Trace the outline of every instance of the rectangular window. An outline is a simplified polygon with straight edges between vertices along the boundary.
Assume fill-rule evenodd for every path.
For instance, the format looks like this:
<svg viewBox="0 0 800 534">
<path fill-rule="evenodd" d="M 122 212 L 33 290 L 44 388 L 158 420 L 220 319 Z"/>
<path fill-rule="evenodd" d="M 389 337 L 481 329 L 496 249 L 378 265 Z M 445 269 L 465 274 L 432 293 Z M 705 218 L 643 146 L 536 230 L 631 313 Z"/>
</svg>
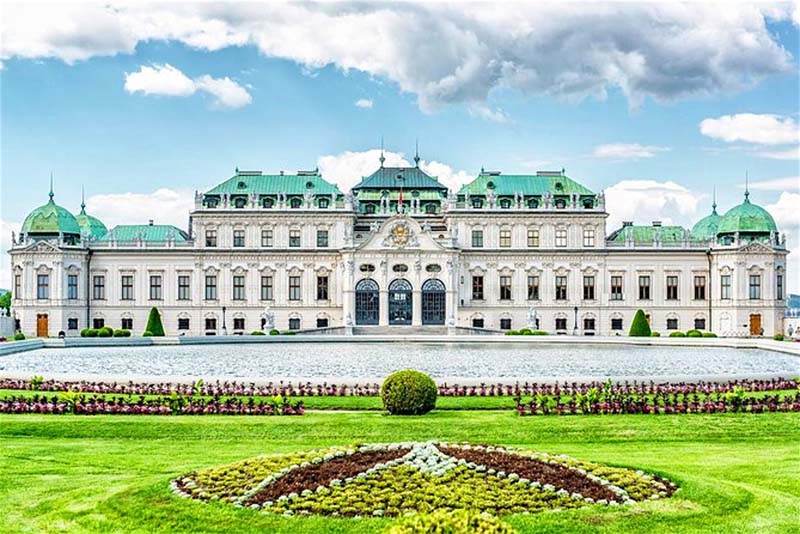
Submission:
<svg viewBox="0 0 800 534">
<path fill-rule="evenodd" d="M 245 292 L 245 275 L 233 275 L 233 292 L 232 296 L 233 300 L 242 301 L 246 299 Z"/>
<path fill-rule="evenodd" d="M 527 300 L 540 300 L 540 280 L 538 275 L 527 276 Z"/>
<path fill-rule="evenodd" d="M 584 248 L 593 248 L 595 245 L 595 232 L 594 228 L 585 227 L 583 231 L 583 244 Z"/>
<path fill-rule="evenodd" d="M 261 236 L 261 247 L 266 248 L 272 248 L 274 243 L 273 238 L 273 229 L 262 229 Z"/>
<path fill-rule="evenodd" d="M 749 275 L 749 299 L 754 300 L 761 299 L 761 275 Z"/>
<path fill-rule="evenodd" d="M 776 298 L 779 300 L 783 300 L 784 298 L 783 277 L 782 273 L 777 275 L 776 284 Z"/>
<path fill-rule="evenodd" d="M 177 300 L 186 301 L 191 300 L 190 275 L 178 275 L 178 289 Z"/>
<path fill-rule="evenodd" d="M 217 231 L 214 229 L 207 229 L 205 232 L 205 247 L 217 247 Z"/>
<path fill-rule="evenodd" d="M 510 276 L 504 275 L 499 277 L 500 288 L 500 300 L 512 300 L 512 277 Z"/>
<path fill-rule="evenodd" d="M 238 318 L 238 317 L 233 319 L 233 327 L 234 331 L 243 331 L 245 328 L 245 318 Z"/>
<path fill-rule="evenodd" d="M 611 329 L 616 331 L 623 330 L 623 322 L 622 318 L 612 318 L 611 321 Z"/>
<path fill-rule="evenodd" d="M 72 274 L 67 275 L 67 298 L 71 300 L 76 300 L 78 297 L 78 275 Z"/>
<path fill-rule="evenodd" d="M 555 276 L 555 300 L 567 300 L 567 276 Z"/>
<path fill-rule="evenodd" d="M 14 279 L 14 293 L 13 297 L 16 299 L 20 299 L 22 296 L 22 274 L 15 274 Z"/>
<path fill-rule="evenodd" d="M 317 300 L 323 301 L 327 301 L 329 298 L 329 277 L 326 275 L 318 275 L 317 278 Z"/>
<path fill-rule="evenodd" d="M 472 248 L 483 248 L 483 230 L 472 230 Z"/>
<path fill-rule="evenodd" d="M 104 319 L 100 318 L 94 318 L 92 322 L 92 328 L 97 329 L 103 328 L 104 326 Z"/>
<path fill-rule="evenodd" d="M 269 275 L 262 275 L 261 277 L 260 296 L 261 301 L 269 301 L 273 300 L 273 276 Z"/>
<path fill-rule="evenodd" d="M 583 300 L 595 300 L 595 276 L 591 275 L 592 276 L 583 276 Z M 613 294 L 612 297 L 613 300 Z"/>
<path fill-rule="evenodd" d="M 190 328 L 190 319 L 188 318 L 179 318 L 178 321 L 178 330 L 189 330 Z"/>
<path fill-rule="evenodd" d="M 316 327 L 319 328 L 326 328 L 329 326 L 329 322 L 328 318 L 317 318 L 316 321 Z"/>
<path fill-rule="evenodd" d="M 484 319 L 482 318 L 473 318 L 472 321 L 472 327 L 475 328 L 484 328 Z"/>
<path fill-rule="evenodd" d="M 511 247 L 511 229 L 507 228 L 502 228 L 500 231 L 500 239 L 499 246 L 503 248 L 507 248 Z"/>
<path fill-rule="evenodd" d="M 292 330 L 299 330 L 301 327 L 301 323 L 299 318 L 290 318 L 289 321 L 289 329 Z"/>
<path fill-rule="evenodd" d="M 215 318 L 205 318 L 205 330 L 210 331 L 216 331 L 217 329 L 217 319 Z"/>
<path fill-rule="evenodd" d="M 723 300 L 731 300 L 731 275 L 724 274 L 720 276 L 720 298 Z"/>
<path fill-rule="evenodd" d="M 289 247 L 293 247 L 296 248 L 301 246 L 301 233 L 299 229 L 291 229 L 289 232 Z"/>
<path fill-rule="evenodd" d="M 245 230 L 241 229 L 234 229 L 233 232 L 233 247 L 241 248 L 245 246 Z"/>
<path fill-rule="evenodd" d="M 500 321 L 500 329 L 503 330 L 510 330 L 512 326 L 512 322 L 510 318 L 501 318 Z"/>
<path fill-rule="evenodd" d="M 623 276 L 619 275 L 611 276 L 611 287 L 610 300 L 619 301 L 623 300 Z"/>
<path fill-rule="evenodd" d="M 162 300 L 163 296 L 162 285 L 162 275 L 151 275 L 150 277 L 149 296 L 150 300 Z"/>
<path fill-rule="evenodd" d="M 78 319 L 76 318 L 69 318 L 68 321 L 68 330 L 77 330 L 78 328 Z"/>
<path fill-rule="evenodd" d="M 133 275 L 121 275 L 121 300 L 134 300 L 134 279 Z"/>
<path fill-rule="evenodd" d="M 37 299 L 49 299 L 49 274 L 38 274 L 37 277 Z"/>
<path fill-rule="evenodd" d="M 639 292 L 638 296 L 639 300 L 651 300 L 651 277 L 648 275 L 640 275 L 638 278 L 638 284 Z"/>
<path fill-rule="evenodd" d="M 481 275 L 472 275 L 472 300 L 484 300 L 484 277 Z"/>
<path fill-rule="evenodd" d="M 289 286 L 288 297 L 290 301 L 297 301 L 301 300 L 301 276 L 289 276 Z"/>
<path fill-rule="evenodd" d="M 317 248 L 324 248 L 328 247 L 329 243 L 329 237 L 328 230 L 319 229 L 317 232 Z"/>
<path fill-rule="evenodd" d="M 567 328 L 567 319 L 565 318 L 556 318 L 555 321 L 555 330 L 558 331 L 565 331 Z"/>
<path fill-rule="evenodd" d="M 678 300 L 678 276 L 671 275 L 666 277 L 666 300 Z"/>
<path fill-rule="evenodd" d="M 557 228 L 555 232 L 555 247 L 567 247 L 567 232 L 566 228 Z"/>
<path fill-rule="evenodd" d="M 694 276 L 694 300 L 706 300 L 706 276 Z"/>
<path fill-rule="evenodd" d="M 694 323 L 694 329 L 699 330 L 705 330 L 706 328 L 706 319 L 704 318 L 695 318 Z"/>
<path fill-rule="evenodd" d="M 583 321 L 583 330 L 586 331 L 594 331 L 595 329 L 595 319 L 593 318 L 584 318 Z"/>
<path fill-rule="evenodd" d="M 678 328 L 678 319 L 676 318 L 668 318 L 667 321 L 667 330 L 677 330 Z"/>
<path fill-rule="evenodd" d="M 539 229 L 528 229 L 527 234 L 527 246 L 530 248 L 537 248 L 540 246 L 539 233 Z"/>
<path fill-rule="evenodd" d="M 133 330 L 133 319 L 131 318 L 122 318 L 121 321 L 121 327 L 122 329 Z"/>
<path fill-rule="evenodd" d="M 92 298 L 95 300 L 105 300 L 105 275 L 94 275 L 93 278 L 93 283 Z"/>
<path fill-rule="evenodd" d="M 217 275 L 205 275 L 205 300 L 217 300 L 218 296 L 217 291 Z"/>
</svg>

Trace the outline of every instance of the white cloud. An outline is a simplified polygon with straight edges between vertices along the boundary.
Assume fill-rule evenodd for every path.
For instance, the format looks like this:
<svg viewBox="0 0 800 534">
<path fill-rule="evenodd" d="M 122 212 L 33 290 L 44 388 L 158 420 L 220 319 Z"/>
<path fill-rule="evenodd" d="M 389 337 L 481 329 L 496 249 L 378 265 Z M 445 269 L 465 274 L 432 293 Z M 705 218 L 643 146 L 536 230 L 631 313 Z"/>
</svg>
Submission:
<svg viewBox="0 0 800 534">
<path fill-rule="evenodd" d="M 368 109 L 372 109 L 374 104 L 372 100 L 370 99 L 369 99 L 362 98 L 355 101 L 354 104 L 356 107 Z"/>
<path fill-rule="evenodd" d="M 311 71 L 331 64 L 344 71 L 355 70 L 396 83 L 400 90 L 417 95 L 420 108 L 430 112 L 450 103 L 484 106 L 489 92 L 504 86 L 531 95 L 552 95 L 570 99 L 605 98 L 609 90 L 621 90 L 635 106 L 648 97 L 661 101 L 740 90 L 751 86 L 766 76 L 792 69 L 792 58 L 766 26 L 767 19 L 785 19 L 793 15 L 789 7 L 757 3 L 728 3 L 722 11 L 716 3 L 559 3 L 487 4 L 407 3 L 301 4 L 135 3 L 114 6 L 97 3 L 53 3 L 45 9 L 37 2 L 26 2 L 4 10 L 0 58 L 59 58 L 68 64 L 98 56 L 133 53 L 139 43 L 149 41 L 176 41 L 200 50 L 219 50 L 226 47 L 254 46 L 266 56 L 288 59 Z"/>
<path fill-rule="evenodd" d="M 800 191 L 800 176 L 795 176 L 761 181 L 749 182 L 749 189 L 752 190 L 780 191 Z M 743 183 L 741 187 L 745 187 Z"/>
<path fill-rule="evenodd" d="M 5 289 L 11 289 L 11 263 L 10 256 L 6 253 L 11 247 L 11 240 L 12 232 L 18 235 L 22 224 L 18 222 L 11 222 L 0 219 L 0 258 L 2 261 L 0 265 L 0 288 Z"/>
<path fill-rule="evenodd" d="M 481 103 L 474 103 L 468 106 L 468 111 L 471 116 L 492 122 L 501 123 L 506 123 L 511 122 L 507 114 L 501 109 L 497 108 L 493 109 Z"/>
<path fill-rule="evenodd" d="M 800 159 L 800 144 L 798 147 L 775 151 L 763 151 L 755 152 L 758 156 L 771 159 L 784 160 L 795 160 Z"/>
<path fill-rule="evenodd" d="M 697 220 L 698 208 L 702 195 L 692 191 L 681 185 L 671 181 L 661 182 L 653 180 L 623 180 L 605 190 L 606 200 L 606 211 L 610 214 L 606 224 L 609 233 L 620 227 L 623 221 L 633 221 L 638 224 L 649 224 L 654 220 L 659 220 L 666 224 L 675 224 L 690 227 Z"/>
<path fill-rule="evenodd" d="M 623 159 L 641 159 L 654 157 L 657 153 L 662 152 L 669 151 L 671 148 L 651 145 L 643 145 L 636 143 L 614 143 L 600 145 L 594 148 L 593 156 L 597 158 L 622 160 Z"/>
<path fill-rule="evenodd" d="M 361 178 L 369 175 L 379 168 L 380 163 L 379 158 L 381 153 L 381 149 L 372 149 L 367 151 L 355 152 L 348 151 L 337 155 L 328 155 L 318 158 L 318 165 L 321 175 L 327 180 L 338 185 L 343 191 L 347 191 L 360 182 Z M 455 170 L 447 164 L 435 161 L 429 161 L 420 160 L 420 168 L 432 176 L 437 177 L 442 184 L 451 189 L 456 189 L 475 177 L 463 170 Z M 405 167 L 413 165 L 405 157 L 403 153 L 385 151 L 383 155 L 386 159 L 384 165 L 388 167 Z"/>
<path fill-rule="evenodd" d="M 199 91 L 207 93 L 214 97 L 214 107 L 236 109 L 252 103 L 252 98 L 246 89 L 228 77 L 216 78 L 206 75 L 191 79 L 178 69 L 168 64 L 163 65 L 141 66 L 138 72 L 125 73 L 125 90 L 131 94 L 139 92 L 148 95 L 178 96 L 183 97 L 192 95 Z"/>
<path fill-rule="evenodd" d="M 800 130 L 797 122 L 793 117 L 768 114 L 741 113 L 733 115 L 725 115 L 718 118 L 708 118 L 700 122 L 700 131 L 703 135 L 728 142 L 735 142 L 740 141 L 757 144 L 768 145 L 776 145 L 796 143 L 800 138 Z"/>
<path fill-rule="evenodd" d="M 800 204 L 800 193 L 783 191 L 776 203 L 764 207 L 773 215 L 780 232 L 785 232 L 787 236 L 787 247 L 791 252 L 787 258 L 787 273 L 795 273 L 788 275 L 787 286 L 788 290 L 793 293 L 800 293 L 800 277 L 796 273 L 800 273 L 800 212 L 798 208 Z"/>
<path fill-rule="evenodd" d="M 194 192 L 189 190 L 179 190 L 167 188 L 161 188 L 149 193 L 136 193 L 132 192 L 94 195 L 88 197 L 86 201 L 88 213 L 98 218 L 110 229 L 114 226 L 121 224 L 147 224 L 149 220 L 153 220 L 155 224 L 170 224 L 187 231 L 189 211 L 194 208 Z"/>
</svg>

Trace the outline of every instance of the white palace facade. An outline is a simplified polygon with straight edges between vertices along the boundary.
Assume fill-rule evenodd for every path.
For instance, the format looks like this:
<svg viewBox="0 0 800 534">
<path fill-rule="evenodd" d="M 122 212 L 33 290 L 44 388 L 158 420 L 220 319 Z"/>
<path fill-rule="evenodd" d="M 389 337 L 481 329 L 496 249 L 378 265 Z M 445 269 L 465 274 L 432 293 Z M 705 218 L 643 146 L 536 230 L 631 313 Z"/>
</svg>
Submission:
<svg viewBox="0 0 800 534">
<path fill-rule="evenodd" d="M 768 335 L 782 331 L 786 292 L 786 243 L 768 212 L 746 199 L 721 216 L 714 210 L 691 229 L 654 223 L 607 230 L 604 194 L 593 192 L 557 170 L 521 175 L 484 171 L 458 191 L 450 191 L 417 165 L 410 167 L 385 167 L 382 156 L 376 171 L 345 194 L 314 171 L 272 174 L 236 170 L 235 175 L 205 193 L 198 193 L 186 229 L 157 224 L 121 225 L 109 230 L 82 207 L 76 216 L 51 200 L 29 214 L 10 251 L 13 291 L 12 309 L 19 330 L 30 336 L 76 336 L 86 327 L 128 328 L 140 336 L 152 306 L 159 309 L 167 335 L 223 335 L 273 329 L 342 333 L 430 331 L 435 332 L 486 332 L 533 327 L 556 335 L 626 335 L 635 311 L 642 308 L 660 335 L 696 328 L 727 336 Z"/>
</svg>

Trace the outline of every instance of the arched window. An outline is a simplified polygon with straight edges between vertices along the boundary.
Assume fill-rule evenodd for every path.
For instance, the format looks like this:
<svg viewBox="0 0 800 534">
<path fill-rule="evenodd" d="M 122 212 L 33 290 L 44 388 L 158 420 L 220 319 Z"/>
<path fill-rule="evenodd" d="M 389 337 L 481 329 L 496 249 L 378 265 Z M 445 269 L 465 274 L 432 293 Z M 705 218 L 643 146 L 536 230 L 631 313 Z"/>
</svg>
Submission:
<svg viewBox="0 0 800 534">
<path fill-rule="evenodd" d="M 425 212 L 428 214 L 435 214 L 437 209 L 436 204 L 432 203 L 427 203 L 425 206 Z"/>
<path fill-rule="evenodd" d="M 481 198 L 472 198 L 472 207 L 476 209 L 479 209 L 483 207 L 483 199 Z"/>
<path fill-rule="evenodd" d="M 329 202 L 331 201 L 327 198 L 320 198 L 318 202 L 318 207 L 322 209 L 325 209 L 329 207 Z"/>
<path fill-rule="evenodd" d="M 428 264 L 426 267 L 426 271 L 430 273 L 436 273 L 441 272 L 441 266 L 437 264 Z"/>
<path fill-rule="evenodd" d="M 412 318 L 412 286 L 406 279 L 396 279 L 389 284 L 389 323 L 392 325 L 406 325 L 411 324 Z"/>
<path fill-rule="evenodd" d="M 241 197 L 237 197 L 234 201 L 234 206 L 237 208 L 243 208 L 246 206 L 247 200 L 246 198 Z"/>
<path fill-rule="evenodd" d="M 379 321 L 379 286 L 373 279 L 362 279 L 356 284 L 355 299 L 355 303 L 356 325 L 377 325 Z"/>
<path fill-rule="evenodd" d="M 300 208 L 302 205 L 302 200 L 299 198 L 295 197 L 290 200 L 290 207 L 293 208 Z"/>
<path fill-rule="evenodd" d="M 535 209 L 539 207 L 539 200 L 536 198 L 529 198 L 527 202 L 528 208 Z"/>
<path fill-rule="evenodd" d="M 444 283 L 437 279 L 429 279 L 424 282 L 422 286 L 422 325 L 441 325 L 445 323 L 446 307 L 446 295 Z"/>
<path fill-rule="evenodd" d="M 557 209 L 564 209 L 566 206 L 566 201 L 563 199 L 558 199 L 555 201 L 555 205 Z"/>
<path fill-rule="evenodd" d="M 397 273 L 404 273 L 408 271 L 408 266 L 404 264 L 398 264 L 393 266 L 392 270 Z"/>
<path fill-rule="evenodd" d="M 376 211 L 376 206 L 373 204 L 366 204 L 365 207 L 365 213 L 370 214 L 374 214 Z"/>
<path fill-rule="evenodd" d="M 360 267 L 360 271 L 366 273 L 370 273 L 375 271 L 375 266 L 372 264 L 362 264 Z"/>
<path fill-rule="evenodd" d="M 265 208 L 272 208 L 274 205 L 274 201 L 272 198 L 266 197 L 262 199 L 262 207 Z"/>
<path fill-rule="evenodd" d="M 500 207 L 503 209 L 507 209 L 511 207 L 511 200 L 506 198 L 504 198 L 500 200 Z"/>
</svg>

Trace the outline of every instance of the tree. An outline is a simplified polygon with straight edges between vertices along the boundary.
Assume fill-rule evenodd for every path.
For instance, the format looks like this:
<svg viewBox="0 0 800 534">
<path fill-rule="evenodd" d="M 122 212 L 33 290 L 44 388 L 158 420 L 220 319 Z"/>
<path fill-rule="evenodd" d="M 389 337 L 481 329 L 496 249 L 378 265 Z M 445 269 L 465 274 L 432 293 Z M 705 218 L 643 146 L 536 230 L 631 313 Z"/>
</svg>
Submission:
<svg viewBox="0 0 800 534">
<path fill-rule="evenodd" d="M 12 292 L 8 291 L 0 295 L 0 308 L 4 308 L 7 310 L 5 311 L 10 311 L 11 301 L 11 293 Z"/>
<path fill-rule="evenodd" d="M 160 313 L 156 307 L 152 307 L 149 314 L 147 323 L 145 331 L 150 332 L 152 336 L 161 337 L 165 336 L 163 325 L 161 319 Z"/>
<path fill-rule="evenodd" d="M 630 327 L 629 336 L 634 337 L 651 337 L 651 329 L 643 310 L 639 309 L 635 314 Z"/>
</svg>

